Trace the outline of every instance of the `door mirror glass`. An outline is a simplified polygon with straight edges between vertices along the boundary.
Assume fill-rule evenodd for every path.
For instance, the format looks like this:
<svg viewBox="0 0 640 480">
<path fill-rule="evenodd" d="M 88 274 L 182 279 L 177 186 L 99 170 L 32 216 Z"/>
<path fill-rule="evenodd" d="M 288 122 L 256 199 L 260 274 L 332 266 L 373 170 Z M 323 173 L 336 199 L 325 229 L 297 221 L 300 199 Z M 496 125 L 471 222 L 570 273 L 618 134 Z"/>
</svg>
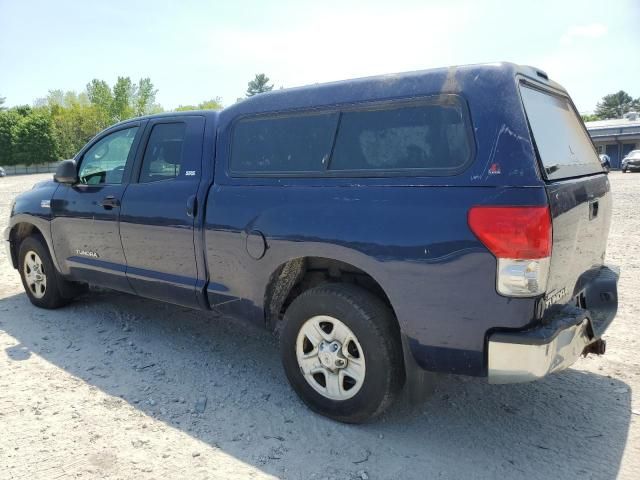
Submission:
<svg viewBox="0 0 640 480">
<path fill-rule="evenodd" d="M 76 164 L 74 160 L 63 160 L 58 166 L 54 175 L 54 181 L 65 184 L 74 184 L 78 182 L 77 169 Z"/>
</svg>

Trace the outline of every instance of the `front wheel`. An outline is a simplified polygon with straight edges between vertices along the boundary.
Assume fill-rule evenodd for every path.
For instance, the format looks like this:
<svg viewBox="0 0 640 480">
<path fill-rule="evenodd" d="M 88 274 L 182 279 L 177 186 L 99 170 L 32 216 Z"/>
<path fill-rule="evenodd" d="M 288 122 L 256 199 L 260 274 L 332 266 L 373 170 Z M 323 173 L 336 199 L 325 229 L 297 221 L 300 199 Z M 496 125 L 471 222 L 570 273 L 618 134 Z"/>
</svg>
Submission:
<svg viewBox="0 0 640 480">
<path fill-rule="evenodd" d="M 32 236 L 23 240 L 19 249 L 19 271 L 24 288 L 31 303 L 40 308 L 53 309 L 58 308 L 68 303 L 70 298 L 63 296 L 62 291 L 65 281 L 57 274 L 47 247 L 39 237 Z"/>
<path fill-rule="evenodd" d="M 349 284 L 326 284 L 308 290 L 295 299 L 286 311 L 280 340 L 282 360 L 286 374 L 294 390 L 311 409 L 325 416 L 347 423 L 361 423 L 381 413 L 392 401 L 403 385 L 405 379 L 399 331 L 393 313 L 387 305 L 368 291 Z"/>
</svg>

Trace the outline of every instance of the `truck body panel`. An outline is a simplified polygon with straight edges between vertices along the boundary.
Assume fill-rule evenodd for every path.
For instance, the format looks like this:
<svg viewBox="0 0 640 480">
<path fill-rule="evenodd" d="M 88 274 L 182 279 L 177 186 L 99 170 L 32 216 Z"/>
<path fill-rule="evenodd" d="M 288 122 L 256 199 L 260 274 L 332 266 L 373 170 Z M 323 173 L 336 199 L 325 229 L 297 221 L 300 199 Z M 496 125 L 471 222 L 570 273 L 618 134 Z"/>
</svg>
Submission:
<svg viewBox="0 0 640 480">
<path fill-rule="evenodd" d="M 276 326 L 267 318 L 269 288 L 281 266 L 298 259 L 326 259 L 346 264 L 369 276 L 387 298 L 415 362 L 427 370 L 483 376 L 488 375 L 487 341 L 494 332 L 522 332 L 543 324 L 554 304 L 574 302 L 603 264 L 611 210 L 611 196 L 606 175 L 586 169 L 576 176 L 551 179 L 523 104 L 519 88 L 523 81 L 541 91 L 565 98 L 566 92 L 538 70 L 509 64 L 492 64 L 430 70 L 331 83 L 259 95 L 218 112 L 171 113 L 123 122 L 101 133 L 75 157 L 82 170 L 83 159 L 100 140 L 123 129 L 137 128 L 126 164 L 121 166 L 122 182 L 114 185 L 49 185 L 18 199 L 6 237 L 12 250 L 17 242 L 14 226 L 33 217 L 51 249 L 58 271 L 71 280 L 87 282 L 183 305 L 237 315 L 262 325 Z M 287 174 L 240 174 L 231 168 L 235 128 L 243 120 L 304 114 L 337 117 L 333 143 L 344 112 L 382 110 L 398 102 L 413 104 L 450 96 L 461 106 L 470 144 L 470 161 L 453 174 L 415 171 L 353 171 L 291 172 Z M 472 206 L 549 207 L 553 224 L 553 246 L 547 287 L 543 294 L 517 299 L 497 292 L 497 258 L 470 229 L 467 216 Z M 185 125 L 180 138 L 166 138 L 161 146 L 152 144 L 154 128 L 163 125 Z M 163 166 L 150 175 L 168 175 L 166 179 L 142 181 L 149 154 Z M 169 141 L 179 141 L 182 162 L 178 167 L 167 160 L 171 147 Z M 45 195 L 51 202 L 50 209 L 34 207 Z M 567 96 L 565 108 L 574 108 Z"/>
</svg>

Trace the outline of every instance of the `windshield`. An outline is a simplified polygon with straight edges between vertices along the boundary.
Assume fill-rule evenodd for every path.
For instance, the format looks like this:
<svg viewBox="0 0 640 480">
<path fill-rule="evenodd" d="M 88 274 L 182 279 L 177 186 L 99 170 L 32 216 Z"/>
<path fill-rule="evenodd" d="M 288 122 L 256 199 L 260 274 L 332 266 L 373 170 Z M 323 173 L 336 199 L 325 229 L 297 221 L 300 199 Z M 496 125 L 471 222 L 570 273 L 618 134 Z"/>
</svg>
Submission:
<svg viewBox="0 0 640 480">
<path fill-rule="evenodd" d="M 521 84 L 520 90 L 525 109 L 530 126 L 545 172 L 546 178 L 550 180 L 602 172 L 602 167 L 592 143 L 581 121 L 567 97 L 554 95 Z"/>
</svg>

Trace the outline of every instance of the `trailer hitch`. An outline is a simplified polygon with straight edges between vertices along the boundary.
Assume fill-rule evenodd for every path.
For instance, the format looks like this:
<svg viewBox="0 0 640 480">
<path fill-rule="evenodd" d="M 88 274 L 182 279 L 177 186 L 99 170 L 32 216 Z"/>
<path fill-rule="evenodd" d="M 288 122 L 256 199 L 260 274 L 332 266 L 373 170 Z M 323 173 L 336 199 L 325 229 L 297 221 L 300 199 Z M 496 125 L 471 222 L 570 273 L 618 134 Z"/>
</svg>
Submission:
<svg viewBox="0 0 640 480">
<path fill-rule="evenodd" d="M 589 354 L 603 355 L 606 350 L 606 341 L 601 339 L 597 339 L 596 341 L 586 346 L 583 351 L 582 355 L 586 357 Z"/>
</svg>

